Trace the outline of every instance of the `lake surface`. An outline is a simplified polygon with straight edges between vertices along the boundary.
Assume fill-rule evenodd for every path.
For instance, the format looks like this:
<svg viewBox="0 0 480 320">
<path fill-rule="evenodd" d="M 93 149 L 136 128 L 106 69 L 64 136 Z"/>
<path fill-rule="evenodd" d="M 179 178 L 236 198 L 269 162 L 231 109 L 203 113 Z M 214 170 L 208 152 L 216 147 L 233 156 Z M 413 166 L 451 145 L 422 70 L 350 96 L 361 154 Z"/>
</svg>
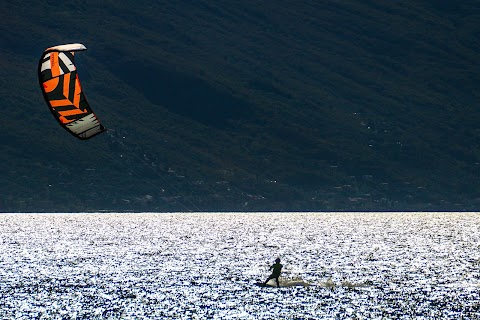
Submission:
<svg viewBox="0 0 480 320">
<path fill-rule="evenodd" d="M 0 319 L 243 319 L 460 319 L 480 319 L 480 213 L 168 213 L 146 214 L 0 214 Z M 254 286 L 255 282 L 265 280 L 269 274 L 268 268 L 279 256 L 284 266 L 280 288 Z"/>
</svg>

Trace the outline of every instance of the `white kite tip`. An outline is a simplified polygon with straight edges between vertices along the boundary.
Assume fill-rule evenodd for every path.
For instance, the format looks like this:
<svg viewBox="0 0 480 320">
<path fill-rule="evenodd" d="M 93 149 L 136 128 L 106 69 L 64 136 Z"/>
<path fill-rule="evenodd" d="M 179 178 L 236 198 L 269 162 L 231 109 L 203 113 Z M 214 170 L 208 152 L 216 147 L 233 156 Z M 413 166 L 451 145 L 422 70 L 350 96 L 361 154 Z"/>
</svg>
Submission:
<svg viewBox="0 0 480 320">
<path fill-rule="evenodd" d="M 72 44 L 67 44 L 59 45 L 52 47 L 46 49 L 45 51 L 79 51 L 88 49 L 82 44 L 80 43 L 74 43 Z"/>
</svg>

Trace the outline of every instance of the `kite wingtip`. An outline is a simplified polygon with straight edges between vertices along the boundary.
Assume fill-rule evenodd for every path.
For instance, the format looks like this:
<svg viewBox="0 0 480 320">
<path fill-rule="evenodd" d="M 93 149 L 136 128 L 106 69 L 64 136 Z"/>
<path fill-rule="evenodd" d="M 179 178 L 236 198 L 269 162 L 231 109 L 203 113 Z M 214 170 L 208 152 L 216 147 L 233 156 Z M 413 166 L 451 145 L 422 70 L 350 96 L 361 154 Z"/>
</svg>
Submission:
<svg viewBox="0 0 480 320">
<path fill-rule="evenodd" d="M 86 46 L 80 43 L 73 43 L 69 44 L 66 44 L 54 46 L 46 49 L 45 51 L 79 51 L 88 49 L 86 47 Z"/>
</svg>

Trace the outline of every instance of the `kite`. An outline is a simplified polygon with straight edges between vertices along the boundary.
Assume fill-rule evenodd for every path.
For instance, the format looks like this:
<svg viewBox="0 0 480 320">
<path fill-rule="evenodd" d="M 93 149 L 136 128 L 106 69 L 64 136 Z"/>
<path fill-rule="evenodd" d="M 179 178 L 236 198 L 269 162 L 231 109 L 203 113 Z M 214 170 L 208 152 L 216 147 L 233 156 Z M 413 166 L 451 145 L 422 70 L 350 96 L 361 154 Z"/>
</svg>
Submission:
<svg viewBox="0 0 480 320">
<path fill-rule="evenodd" d="M 74 52 L 86 50 L 85 45 L 78 43 L 54 46 L 45 50 L 40 59 L 38 68 L 39 82 L 43 95 L 52 114 L 62 127 L 78 138 L 83 140 L 88 139 L 106 130 L 93 112 L 88 103 L 82 90 L 78 76 L 74 60 Z"/>
</svg>

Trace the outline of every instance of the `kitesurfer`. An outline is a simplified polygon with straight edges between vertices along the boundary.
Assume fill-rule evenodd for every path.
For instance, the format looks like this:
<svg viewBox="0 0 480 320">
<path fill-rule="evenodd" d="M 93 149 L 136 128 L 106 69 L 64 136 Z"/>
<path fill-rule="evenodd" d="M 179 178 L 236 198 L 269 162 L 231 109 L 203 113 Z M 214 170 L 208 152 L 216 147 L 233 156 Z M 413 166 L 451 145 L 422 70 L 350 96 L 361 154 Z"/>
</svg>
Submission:
<svg viewBox="0 0 480 320">
<path fill-rule="evenodd" d="M 274 279 L 276 280 L 277 287 L 280 287 L 279 283 L 279 279 L 283 265 L 281 264 L 280 263 L 280 258 L 278 258 L 275 260 L 275 264 L 272 265 L 269 269 L 269 270 L 273 270 L 272 273 L 267 279 L 264 283 L 265 286 L 269 280 Z"/>
</svg>

